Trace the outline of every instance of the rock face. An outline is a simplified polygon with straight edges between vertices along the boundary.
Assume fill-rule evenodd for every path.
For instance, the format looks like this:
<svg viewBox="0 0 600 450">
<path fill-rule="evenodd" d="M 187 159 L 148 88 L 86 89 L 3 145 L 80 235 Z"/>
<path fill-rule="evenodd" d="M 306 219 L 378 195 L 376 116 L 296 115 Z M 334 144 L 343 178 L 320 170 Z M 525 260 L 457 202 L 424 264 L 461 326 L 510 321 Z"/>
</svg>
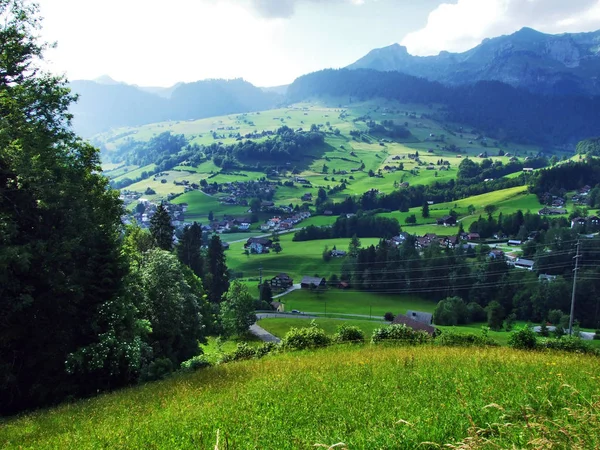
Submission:
<svg viewBox="0 0 600 450">
<path fill-rule="evenodd" d="M 372 51 L 349 67 L 350 69 L 367 68 L 382 71 L 398 71 L 451 85 L 469 84 L 485 80 L 496 80 L 535 92 L 568 95 L 575 94 L 600 95 L 600 31 L 587 33 L 552 35 L 541 33 L 529 28 L 525 28 L 513 34 L 485 40 L 478 46 L 468 51 L 461 53 L 442 52 L 436 56 L 421 57 L 410 55 L 406 48 L 397 44 Z"/>
</svg>

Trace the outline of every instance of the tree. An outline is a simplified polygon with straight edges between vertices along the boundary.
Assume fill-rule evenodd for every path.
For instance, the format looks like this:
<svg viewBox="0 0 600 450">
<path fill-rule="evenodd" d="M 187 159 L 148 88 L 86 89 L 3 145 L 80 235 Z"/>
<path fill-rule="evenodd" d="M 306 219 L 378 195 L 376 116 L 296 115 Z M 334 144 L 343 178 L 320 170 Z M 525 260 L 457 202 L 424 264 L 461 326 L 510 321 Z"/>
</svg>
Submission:
<svg viewBox="0 0 600 450">
<path fill-rule="evenodd" d="M 331 261 L 332 258 L 331 251 L 327 245 L 326 244 L 322 253 L 322 257 L 323 261 L 327 262 Z"/>
<path fill-rule="evenodd" d="M 146 208 L 145 204 L 140 202 L 136 206 L 136 213 L 141 214 L 143 214 Z"/>
<path fill-rule="evenodd" d="M 235 280 L 231 285 L 226 294 L 225 299 L 221 305 L 221 317 L 223 328 L 226 334 L 230 336 L 235 335 L 241 335 L 246 332 L 252 324 L 256 322 L 256 316 L 254 312 L 254 301 L 246 286 Z"/>
<path fill-rule="evenodd" d="M 214 215 L 213 211 L 209 211 L 208 215 L 208 219 L 211 223 L 214 219 Z"/>
<path fill-rule="evenodd" d="M 210 241 L 207 253 L 206 261 L 205 278 L 204 280 L 209 300 L 213 303 L 220 303 L 225 293 L 229 288 L 229 279 L 227 273 L 226 257 L 224 251 L 221 240 L 218 235 L 213 235 Z"/>
<path fill-rule="evenodd" d="M 361 247 L 361 243 L 359 238 L 358 238 L 356 234 L 351 238 L 349 245 L 348 255 L 351 257 L 357 257 L 359 251 Z"/>
<path fill-rule="evenodd" d="M 173 249 L 173 238 L 174 228 L 171 222 L 171 219 L 167 210 L 162 202 L 158 207 L 155 213 L 150 220 L 150 232 L 155 240 L 158 247 L 169 252 Z"/>
<path fill-rule="evenodd" d="M 191 226 L 188 225 L 184 227 L 182 236 L 177 247 L 177 254 L 179 261 L 189 267 L 197 277 L 203 278 L 203 260 L 201 248 L 202 246 L 202 229 L 198 223 L 194 222 Z"/>
<path fill-rule="evenodd" d="M 496 301 L 492 301 L 487 307 L 486 309 L 488 316 L 488 325 L 492 330 L 497 331 L 501 330 L 503 325 L 504 319 L 505 314 L 504 309 L 500 303 Z"/>
<path fill-rule="evenodd" d="M 405 223 L 408 224 L 416 224 L 417 220 L 417 219 L 415 214 L 411 214 L 405 218 Z"/>
<path fill-rule="evenodd" d="M 491 217 L 497 210 L 498 209 L 497 206 L 493 205 L 489 204 L 491 205 L 487 205 L 484 207 L 484 211 Z"/>
<path fill-rule="evenodd" d="M 430 217 L 429 206 L 428 202 L 424 202 L 422 208 L 422 217 L 424 218 L 428 218 Z"/>
<path fill-rule="evenodd" d="M 129 309 L 124 299 L 122 311 L 117 311 L 126 265 L 119 251 L 122 206 L 117 193 L 109 188 L 108 181 L 102 176 L 98 150 L 77 138 L 71 130 L 68 108 L 74 99 L 64 79 L 40 72 L 37 65 L 47 46 L 38 41 L 39 23 L 36 6 L 21 0 L 1 0 L 0 5 L 0 179 L 0 378 L 0 414 L 59 401 L 68 395 L 78 395 L 129 382 L 129 369 L 133 363 L 121 350 L 135 339 L 133 327 L 126 319 Z M 98 361 L 93 375 L 90 367 L 82 365 L 71 374 L 64 363 L 85 346 L 99 345 L 106 333 L 112 333 L 115 339 Z"/>
<path fill-rule="evenodd" d="M 279 242 L 275 242 L 272 247 L 273 251 L 277 254 L 281 253 L 283 249 L 282 248 L 281 244 Z"/>
<path fill-rule="evenodd" d="M 252 212 L 256 213 L 260 212 L 262 203 L 260 199 L 258 198 L 253 198 L 250 202 L 250 208 Z"/>
<path fill-rule="evenodd" d="M 264 302 L 268 303 L 269 305 L 273 300 L 273 295 L 271 285 L 269 281 L 265 280 L 262 284 L 263 285 L 259 285 L 260 293 L 260 299 Z"/>
</svg>

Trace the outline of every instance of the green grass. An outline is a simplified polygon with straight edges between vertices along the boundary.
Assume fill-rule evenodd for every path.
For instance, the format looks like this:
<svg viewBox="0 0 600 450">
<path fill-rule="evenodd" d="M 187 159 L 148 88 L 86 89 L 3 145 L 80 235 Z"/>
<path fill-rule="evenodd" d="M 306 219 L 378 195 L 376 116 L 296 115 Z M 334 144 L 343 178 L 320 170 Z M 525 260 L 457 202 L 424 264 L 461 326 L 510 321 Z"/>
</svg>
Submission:
<svg viewBox="0 0 600 450">
<path fill-rule="evenodd" d="M 325 318 L 319 318 L 314 320 L 318 326 L 324 330 L 330 336 L 334 334 L 340 326 L 344 324 L 356 326 L 364 332 L 367 339 L 371 338 L 373 330 L 390 324 L 387 322 L 364 320 L 345 320 Z M 283 338 L 288 331 L 292 328 L 300 328 L 308 326 L 310 322 L 310 319 L 294 318 L 267 318 L 258 321 L 258 325 L 277 337 Z"/>
<path fill-rule="evenodd" d="M 117 392 L 4 421 L 0 429 L 0 446 L 6 449 L 88 449 L 109 448 L 132 449 L 288 449 L 313 448 L 317 443 L 329 446 L 342 441 L 348 449 L 417 448 L 441 448 L 451 443 L 457 448 L 565 448 L 591 449 L 600 447 L 600 417 L 598 358 L 579 355 L 538 352 L 518 352 L 505 348 L 493 349 L 367 346 L 340 346 L 316 352 L 289 353 L 258 360 L 228 364 Z"/>
<path fill-rule="evenodd" d="M 354 314 L 382 318 L 387 311 L 396 314 L 404 314 L 408 310 L 414 310 L 432 313 L 437 303 L 433 301 L 426 300 L 414 295 L 385 294 L 348 290 L 341 290 L 333 288 L 321 293 L 313 293 L 307 290 L 295 291 L 277 300 L 285 304 L 285 311 L 297 310 L 308 313 L 349 314 Z"/>
</svg>

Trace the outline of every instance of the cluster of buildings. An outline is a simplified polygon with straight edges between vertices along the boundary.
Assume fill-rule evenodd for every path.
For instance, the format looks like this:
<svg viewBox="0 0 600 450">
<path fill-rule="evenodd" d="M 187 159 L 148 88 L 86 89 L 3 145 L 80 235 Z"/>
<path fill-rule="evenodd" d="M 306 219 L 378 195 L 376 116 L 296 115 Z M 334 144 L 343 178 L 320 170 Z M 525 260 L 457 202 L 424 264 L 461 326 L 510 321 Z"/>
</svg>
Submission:
<svg viewBox="0 0 600 450">
<path fill-rule="evenodd" d="M 260 227 L 261 231 L 265 232 L 276 231 L 286 231 L 294 228 L 298 224 L 304 220 L 308 219 L 311 215 L 311 213 L 307 211 L 303 211 L 294 214 L 288 218 L 274 217 L 268 220 Z"/>
</svg>

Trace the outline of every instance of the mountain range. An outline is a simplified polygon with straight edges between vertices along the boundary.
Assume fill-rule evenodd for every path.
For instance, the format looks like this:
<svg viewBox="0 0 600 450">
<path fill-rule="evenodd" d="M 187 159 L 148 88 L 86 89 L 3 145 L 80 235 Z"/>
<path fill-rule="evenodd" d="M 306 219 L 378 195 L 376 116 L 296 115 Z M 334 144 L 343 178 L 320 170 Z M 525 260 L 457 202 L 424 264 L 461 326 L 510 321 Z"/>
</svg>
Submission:
<svg viewBox="0 0 600 450">
<path fill-rule="evenodd" d="M 600 31 L 584 33 L 552 35 L 539 32 L 530 28 L 524 28 L 513 34 L 484 40 L 481 44 L 463 53 L 442 52 L 436 56 L 414 56 L 408 53 L 407 48 L 398 44 L 374 50 L 348 67 L 350 69 L 372 69 L 380 71 L 396 71 L 449 85 L 473 84 L 479 81 L 498 81 L 534 92 L 548 94 L 569 95 L 573 94 L 600 95 Z"/>
<path fill-rule="evenodd" d="M 272 108 L 280 102 L 282 97 L 277 92 L 261 89 L 241 79 L 227 80 L 207 80 L 190 83 L 179 83 L 169 88 L 151 87 L 143 87 L 117 82 L 106 75 L 96 80 L 78 80 L 70 83 L 70 89 L 80 97 L 70 110 L 74 114 L 73 126 L 77 133 L 86 137 L 117 127 L 126 126 L 139 126 L 145 124 L 170 120 L 189 120 L 238 113 L 263 110 Z"/>
</svg>

